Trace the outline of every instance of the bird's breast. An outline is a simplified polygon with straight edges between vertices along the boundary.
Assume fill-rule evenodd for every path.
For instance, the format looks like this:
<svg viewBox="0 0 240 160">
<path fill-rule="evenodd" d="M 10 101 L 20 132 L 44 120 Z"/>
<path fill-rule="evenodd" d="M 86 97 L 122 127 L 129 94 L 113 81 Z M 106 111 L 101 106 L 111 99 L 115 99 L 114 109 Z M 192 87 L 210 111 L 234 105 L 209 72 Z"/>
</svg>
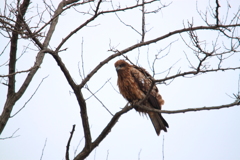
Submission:
<svg viewBox="0 0 240 160">
<path fill-rule="evenodd" d="M 118 79 L 118 84 L 120 92 L 123 96 L 125 98 L 129 101 L 131 102 L 135 100 L 139 100 L 144 98 L 145 95 L 143 93 L 139 88 L 137 84 L 131 76 L 127 77 L 125 77 L 119 76 Z"/>
</svg>

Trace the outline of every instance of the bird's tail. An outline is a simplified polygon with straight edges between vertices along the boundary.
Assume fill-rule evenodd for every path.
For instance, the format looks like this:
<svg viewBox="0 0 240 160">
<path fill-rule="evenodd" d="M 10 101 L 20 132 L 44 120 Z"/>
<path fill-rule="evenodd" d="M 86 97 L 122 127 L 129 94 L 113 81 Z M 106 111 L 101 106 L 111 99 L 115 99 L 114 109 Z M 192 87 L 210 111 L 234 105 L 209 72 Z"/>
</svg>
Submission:
<svg viewBox="0 0 240 160">
<path fill-rule="evenodd" d="M 157 134 L 158 135 L 160 135 L 160 131 L 163 130 L 166 132 L 167 132 L 167 128 L 169 127 L 167 122 L 166 121 L 162 116 L 160 113 L 148 112 L 150 113 L 148 113 L 154 127 Z"/>
</svg>

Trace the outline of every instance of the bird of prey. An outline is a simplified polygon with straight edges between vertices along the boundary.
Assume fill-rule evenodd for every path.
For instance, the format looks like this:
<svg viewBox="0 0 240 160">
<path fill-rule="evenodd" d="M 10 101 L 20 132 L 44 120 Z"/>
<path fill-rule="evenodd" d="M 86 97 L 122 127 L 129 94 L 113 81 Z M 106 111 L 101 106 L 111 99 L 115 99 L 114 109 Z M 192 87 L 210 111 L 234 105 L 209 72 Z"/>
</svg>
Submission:
<svg viewBox="0 0 240 160">
<path fill-rule="evenodd" d="M 118 80 L 117 82 L 121 95 L 131 103 L 137 102 L 145 98 L 148 92 L 149 94 L 147 98 L 143 104 L 144 105 L 151 108 L 158 109 L 160 110 L 162 105 L 164 104 L 164 100 L 163 100 L 161 95 L 158 93 L 158 89 L 156 85 L 154 83 L 153 88 L 152 86 L 152 82 L 153 78 L 144 68 L 133 65 L 130 64 L 123 60 L 118 60 L 115 64 L 116 72 L 117 70 Z M 159 113 L 147 111 L 136 107 L 135 109 L 139 112 L 148 114 L 151 120 L 157 134 L 158 135 L 160 135 L 160 131 L 162 130 L 166 132 L 167 132 L 168 124 L 161 114 Z M 153 89 L 149 92 L 151 88 Z"/>
</svg>

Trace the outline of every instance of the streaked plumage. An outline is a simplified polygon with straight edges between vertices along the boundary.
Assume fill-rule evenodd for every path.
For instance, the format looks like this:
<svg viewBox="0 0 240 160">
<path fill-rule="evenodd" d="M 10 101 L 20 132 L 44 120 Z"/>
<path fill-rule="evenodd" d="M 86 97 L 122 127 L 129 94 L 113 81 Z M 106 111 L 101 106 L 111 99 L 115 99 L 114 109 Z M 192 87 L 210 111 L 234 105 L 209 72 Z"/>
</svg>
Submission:
<svg viewBox="0 0 240 160">
<path fill-rule="evenodd" d="M 123 96 L 126 99 L 130 102 L 134 102 L 143 99 L 146 95 L 150 88 L 152 83 L 151 78 L 152 78 L 150 74 L 143 68 L 131 65 L 125 61 L 123 60 L 119 60 L 115 63 L 115 67 L 118 75 L 118 85 L 120 92 Z M 159 135 L 161 130 L 163 130 L 167 133 L 168 124 L 164 119 L 160 113 L 150 112 L 148 112 L 135 108 L 137 111 L 147 113 L 149 116 L 151 120 L 156 131 L 157 135 Z M 161 96 L 158 92 L 158 89 L 155 84 L 148 98 L 144 104 L 148 107 L 157 109 L 161 109 L 161 107 L 164 103 L 164 101 Z"/>
</svg>

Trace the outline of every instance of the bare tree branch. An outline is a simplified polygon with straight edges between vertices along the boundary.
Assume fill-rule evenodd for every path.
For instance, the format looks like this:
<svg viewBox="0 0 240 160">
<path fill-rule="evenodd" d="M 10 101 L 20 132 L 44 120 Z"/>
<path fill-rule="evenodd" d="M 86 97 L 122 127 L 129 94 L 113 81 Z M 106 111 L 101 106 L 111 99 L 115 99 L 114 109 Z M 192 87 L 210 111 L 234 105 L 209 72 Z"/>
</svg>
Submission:
<svg viewBox="0 0 240 160">
<path fill-rule="evenodd" d="M 201 30 L 219 30 L 218 27 L 220 28 L 223 27 L 221 28 L 235 27 L 240 26 L 240 24 L 236 24 L 232 25 L 220 25 L 217 27 L 215 26 L 200 26 L 187 28 L 176 30 L 172 32 L 169 32 L 169 33 L 151 40 L 143 42 L 138 43 L 127 48 L 121 51 L 115 50 L 109 50 L 115 52 L 115 54 L 113 54 L 108 57 L 104 60 L 99 63 L 86 77 L 86 78 L 82 80 L 81 84 L 79 84 L 79 88 L 82 88 L 99 69 L 111 60 L 115 58 L 116 57 L 120 56 L 133 50 L 139 47 L 140 47 L 152 44 L 177 34 L 186 32 L 190 31 Z"/>
<path fill-rule="evenodd" d="M 71 132 L 70 131 L 70 136 L 67 144 L 66 149 L 65 159 L 68 160 L 69 160 L 69 149 L 72 137 L 74 133 L 75 129 L 76 124 L 75 126 L 74 124 Z"/>
<path fill-rule="evenodd" d="M 147 107 L 143 105 L 140 104 L 142 103 L 137 103 L 132 107 L 138 107 L 146 111 L 148 111 L 160 113 L 170 114 L 183 113 L 195 111 L 196 111 L 213 110 L 227 108 L 238 106 L 240 105 L 240 101 L 238 98 L 235 102 L 228 104 L 218 106 L 206 107 L 197 108 L 193 108 L 178 110 L 171 110 L 173 111 L 165 110 L 160 110 L 152 108 Z"/>
<path fill-rule="evenodd" d="M 98 146 L 101 142 L 108 134 L 114 126 L 118 120 L 120 118 L 122 114 L 126 113 L 133 108 L 127 104 L 123 109 L 115 114 L 112 118 L 108 124 L 103 130 L 101 133 L 93 143 L 91 143 L 91 147 L 89 148 L 84 147 L 84 149 L 73 159 L 76 160 L 81 160 L 88 156 L 94 148 Z"/>
<path fill-rule="evenodd" d="M 222 68 L 218 69 L 220 68 L 215 69 L 203 70 L 196 71 L 198 70 L 194 71 L 190 71 L 181 73 L 178 73 L 172 76 L 166 77 L 162 79 L 156 80 L 154 81 L 160 83 L 165 82 L 165 81 L 174 79 L 178 77 L 184 77 L 188 75 L 196 75 L 200 73 L 216 72 L 219 71 L 235 70 L 239 70 L 240 68 L 240 67 L 235 67 L 233 68 Z"/>
<path fill-rule="evenodd" d="M 17 74 L 21 73 L 28 72 L 37 67 L 40 67 L 38 66 L 33 66 L 35 67 L 31 67 L 31 68 L 27 70 L 17 71 L 17 72 L 6 75 L 0 75 L 0 77 L 7 77 Z"/>
<path fill-rule="evenodd" d="M 89 124 L 87 111 L 86 104 L 85 100 L 80 89 L 75 83 L 72 78 L 68 70 L 65 65 L 62 61 L 59 55 L 53 51 L 49 50 L 46 51 L 51 54 L 57 63 L 58 65 L 61 69 L 63 73 L 69 84 L 73 90 L 74 92 L 80 107 L 80 114 L 82 119 L 83 129 L 84 127 L 85 143 L 85 148 L 90 148 L 91 141 L 92 141 L 90 129 Z"/>
</svg>

